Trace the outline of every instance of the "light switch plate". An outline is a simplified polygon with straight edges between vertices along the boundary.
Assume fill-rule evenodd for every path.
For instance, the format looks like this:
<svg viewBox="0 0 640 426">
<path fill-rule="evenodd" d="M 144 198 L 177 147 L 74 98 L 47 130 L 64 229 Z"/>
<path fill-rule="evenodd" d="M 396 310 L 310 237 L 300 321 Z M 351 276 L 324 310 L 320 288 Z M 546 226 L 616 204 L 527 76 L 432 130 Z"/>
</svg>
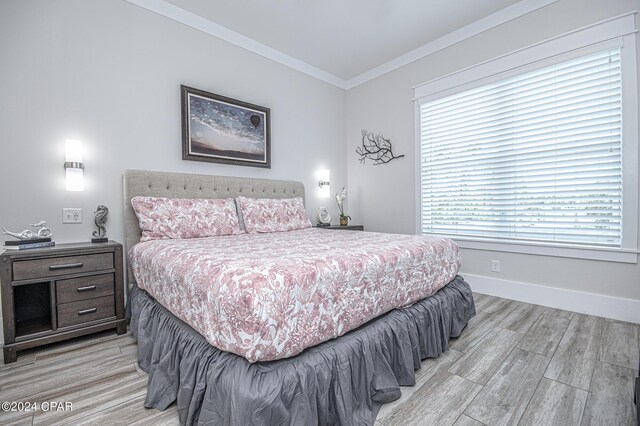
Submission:
<svg viewBox="0 0 640 426">
<path fill-rule="evenodd" d="M 73 224 L 77 224 L 82 223 L 82 208 L 63 208 L 63 218 L 62 223 Z"/>
</svg>

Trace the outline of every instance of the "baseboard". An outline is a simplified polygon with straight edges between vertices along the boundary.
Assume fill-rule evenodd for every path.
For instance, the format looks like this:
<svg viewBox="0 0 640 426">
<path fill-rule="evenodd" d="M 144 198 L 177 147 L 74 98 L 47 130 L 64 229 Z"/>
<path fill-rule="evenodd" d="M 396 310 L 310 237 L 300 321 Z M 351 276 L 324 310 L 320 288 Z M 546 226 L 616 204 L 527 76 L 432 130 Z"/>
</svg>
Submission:
<svg viewBox="0 0 640 426">
<path fill-rule="evenodd" d="M 471 274 L 461 274 L 471 287 L 474 292 L 555 308 L 629 322 L 640 324 L 640 300 L 622 298 L 605 295 L 576 291 L 528 283 L 506 280 Z"/>
</svg>

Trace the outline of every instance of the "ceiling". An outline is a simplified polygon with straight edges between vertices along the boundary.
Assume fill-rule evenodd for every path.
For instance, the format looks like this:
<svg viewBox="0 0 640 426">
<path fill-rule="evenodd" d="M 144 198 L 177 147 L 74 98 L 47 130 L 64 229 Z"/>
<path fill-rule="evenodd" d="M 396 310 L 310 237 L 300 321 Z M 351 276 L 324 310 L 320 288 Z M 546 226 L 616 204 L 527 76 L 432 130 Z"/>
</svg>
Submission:
<svg viewBox="0 0 640 426">
<path fill-rule="evenodd" d="M 239 38 L 240 45 L 283 63 L 288 62 L 277 59 L 287 57 L 296 69 L 307 68 L 321 74 L 320 78 L 341 86 L 354 86 L 346 83 L 427 45 L 436 43 L 456 32 L 461 33 L 475 25 L 477 33 L 550 3 L 556 0 L 297 0 L 267 1 L 263 0 L 126 0 L 130 2 L 233 42 Z M 450 40 L 449 45 L 465 38 Z"/>
</svg>

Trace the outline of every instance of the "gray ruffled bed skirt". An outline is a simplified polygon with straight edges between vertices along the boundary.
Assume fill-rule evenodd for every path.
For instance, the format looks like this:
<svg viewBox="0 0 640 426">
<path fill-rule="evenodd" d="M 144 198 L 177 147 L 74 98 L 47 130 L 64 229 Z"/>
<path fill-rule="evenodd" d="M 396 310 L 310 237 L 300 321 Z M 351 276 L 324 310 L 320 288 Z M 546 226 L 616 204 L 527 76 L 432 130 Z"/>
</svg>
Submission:
<svg viewBox="0 0 640 426">
<path fill-rule="evenodd" d="M 180 422 L 184 424 L 219 425 L 372 425 L 382 404 L 395 400 L 401 396 L 400 386 L 415 385 L 415 370 L 420 367 L 422 359 L 436 357 L 447 351 L 450 337 L 457 337 L 476 312 L 470 286 L 459 276 L 434 295 L 406 308 L 396 309 L 338 338 L 308 349 L 293 358 L 252 364 L 242 357 L 216 349 L 200 335 L 157 303 L 146 292 L 134 286 L 130 294 L 131 321 L 130 328 L 138 341 L 138 365 L 150 375 L 145 407 L 163 410 L 176 401 Z"/>
</svg>

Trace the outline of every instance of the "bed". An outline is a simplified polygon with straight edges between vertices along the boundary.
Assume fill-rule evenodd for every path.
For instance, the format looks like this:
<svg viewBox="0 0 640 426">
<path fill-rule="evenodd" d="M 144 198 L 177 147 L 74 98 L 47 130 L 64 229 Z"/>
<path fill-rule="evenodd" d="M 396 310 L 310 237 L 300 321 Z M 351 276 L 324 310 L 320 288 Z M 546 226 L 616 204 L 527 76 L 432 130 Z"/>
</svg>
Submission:
<svg viewBox="0 0 640 426">
<path fill-rule="evenodd" d="M 459 259 L 456 245 L 449 240 L 428 240 L 421 237 L 359 232 L 334 232 L 308 227 L 285 232 L 248 234 L 240 233 L 209 238 L 140 241 L 142 234 L 131 201 L 135 197 L 163 197 L 185 199 L 227 199 L 231 198 L 304 199 L 304 186 L 299 182 L 127 170 L 124 175 L 126 246 L 129 257 L 129 282 L 134 283 L 129 293 L 130 327 L 138 341 L 138 365 L 150 375 L 145 406 L 163 410 L 175 401 L 182 424 L 373 424 L 380 406 L 401 396 L 400 385 L 413 385 L 422 358 L 436 357 L 447 350 L 449 338 L 458 336 L 475 312 L 471 290 L 457 273 Z"/>
</svg>

